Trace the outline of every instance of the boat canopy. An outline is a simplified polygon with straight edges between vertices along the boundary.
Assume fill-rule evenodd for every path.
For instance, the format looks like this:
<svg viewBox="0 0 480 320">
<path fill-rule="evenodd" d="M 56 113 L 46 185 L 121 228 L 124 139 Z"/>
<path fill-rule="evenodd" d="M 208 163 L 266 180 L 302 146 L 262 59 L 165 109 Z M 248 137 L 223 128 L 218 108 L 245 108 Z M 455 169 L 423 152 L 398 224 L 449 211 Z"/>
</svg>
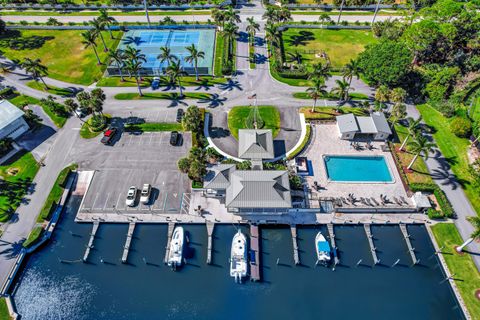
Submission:
<svg viewBox="0 0 480 320">
<path fill-rule="evenodd" d="M 318 251 L 330 252 L 330 247 L 328 243 L 328 242 L 324 241 L 326 242 L 321 241 L 323 242 L 317 242 L 317 247 Z"/>
</svg>

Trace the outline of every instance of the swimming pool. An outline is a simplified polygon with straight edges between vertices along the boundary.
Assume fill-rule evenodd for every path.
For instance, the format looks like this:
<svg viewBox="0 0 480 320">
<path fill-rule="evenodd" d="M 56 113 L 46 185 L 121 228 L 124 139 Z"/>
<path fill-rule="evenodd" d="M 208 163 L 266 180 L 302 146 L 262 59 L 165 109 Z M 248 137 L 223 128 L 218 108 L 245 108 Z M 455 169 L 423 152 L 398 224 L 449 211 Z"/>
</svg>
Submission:
<svg viewBox="0 0 480 320">
<path fill-rule="evenodd" d="M 393 179 L 385 158 L 382 156 L 341 156 L 325 155 L 324 160 L 327 176 L 329 180 L 337 182 L 368 183 L 392 183 Z"/>
</svg>

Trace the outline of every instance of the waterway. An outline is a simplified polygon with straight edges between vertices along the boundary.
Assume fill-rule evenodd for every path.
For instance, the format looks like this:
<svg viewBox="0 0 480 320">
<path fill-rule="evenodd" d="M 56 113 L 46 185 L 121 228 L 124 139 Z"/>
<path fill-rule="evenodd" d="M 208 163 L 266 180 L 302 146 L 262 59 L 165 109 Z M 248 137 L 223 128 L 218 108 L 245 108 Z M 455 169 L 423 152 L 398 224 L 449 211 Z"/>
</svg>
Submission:
<svg viewBox="0 0 480 320">
<path fill-rule="evenodd" d="M 464 319 L 460 308 L 440 266 L 424 226 L 408 226 L 420 264 L 414 267 L 398 226 L 373 226 L 372 231 L 381 263 L 374 267 L 363 226 L 335 226 L 336 237 L 341 263 L 335 270 L 315 265 L 314 238 L 318 230 L 328 233 L 324 226 L 301 227 L 298 231 L 301 265 L 294 266 L 290 231 L 288 227 L 262 228 L 262 282 L 237 284 L 229 276 L 229 256 L 231 239 L 238 226 L 217 224 L 214 234 L 213 265 L 206 265 L 207 234 L 205 225 L 184 225 L 190 241 L 186 266 L 175 273 L 163 264 L 167 234 L 167 225 L 137 225 L 127 265 L 120 262 L 128 227 L 126 224 L 106 224 L 100 226 L 88 264 L 81 261 L 92 225 L 74 223 L 74 215 L 81 199 L 73 197 L 50 243 L 30 257 L 13 290 L 16 306 L 23 319 L 277 319 L 450 319 Z M 247 234 L 248 228 L 242 227 Z M 392 267 L 399 258 L 399 263 Z"/>
</svg>

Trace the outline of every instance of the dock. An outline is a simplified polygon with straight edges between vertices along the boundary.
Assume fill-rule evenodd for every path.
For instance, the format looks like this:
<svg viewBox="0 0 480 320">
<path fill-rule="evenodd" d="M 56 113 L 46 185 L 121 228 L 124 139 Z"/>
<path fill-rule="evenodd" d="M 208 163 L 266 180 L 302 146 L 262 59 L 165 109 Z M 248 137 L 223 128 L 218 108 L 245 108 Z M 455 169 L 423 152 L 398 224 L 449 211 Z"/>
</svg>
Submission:
<svg viewBox="0 0 480 320">
<path fill-rule="evenodd" d="M 328 231 L 332 249 L 333 254 L 334 258 L 334 265 L 336 265 L 340 262 L 337 253 L 337 249 L 335 241 L 335 237 L 333 224 L 329 223 L 327 226 Z"/>
<path fill-rule="evenodd" d="M 168 261 L 170 245 L 173 234 L 174 229 L 175 227 L 175 223 L 173 222 L 169 222 L 168 225 L 167 239 L 166 252 L 164 260 L 164 263 L 167 263 Z"/>
<path fill-rule="evenodd" d="M 251 252 L 253 252 L 253 256 L 250 257 L 250 275 L 251 281 L 260 281 L 260 250 L 259 246 L 260 240 L 260 234 L 259 229 L 257 225 L 250 225 L 250 237 L 251 235 L 250 244 Z"/>
<path fill-rule="evenodd" d="M 365 233 L 366 233 L 370 248 L 370 249 L 374 263 L 375 265 L 379 263 L 380 261 L 377 256 L 376 249 L 373 242 L 373 237 L 371 231 L 371 225 L 369 224 L 364 224 Z"/>
<path fill-rule="evenodd" d="M 89 256 L 90 252 L 93 247 L 93 243 L 100 223 L 98 221 L 93 223 L 92 232 L 91 232 L 89 241 L 84 254 L 83 261 L 84 262 L 86 262 Z"/>
<path fill-rule="evenodd" d="M 297 235 L 297 230 L 296 225 L 291 225 L 290 228 L 292 237 L 293 247 L 293 255 L 295 264 L 298 265 L 300 264 L 299 252 L 298 248 Z"/>
<path fill-rule="evenodd" d="M 127 262 L 130 246 L 136 224 L 134 222 L 130 222 L 129 225 L 126 241 L 124 247 L 122 258 L 122 263 L 126 263 Z"/>
<path fill-rule="evenodd" d="M 410 239 L 410 235 L 408 233 L 407 227 L 405 224 L 401 224 L 399 225 L 405 240 L 407 245 L 408 250 L 412 259 L 414 265 L 415 265 L 419 263 L 419 261 L 416 257 L 414 250 L 415 250 L 412 246 Z"/>
<path fill-rule="evenodd" d="M 207 221 L 206 223 L 208 239 L 207 252 L 207 264 L 211 264 L 212 263 L 212 259 L 213 239 L 213 233 L 215 225 L 215 223 L 210 221 Z"/>
</svg>

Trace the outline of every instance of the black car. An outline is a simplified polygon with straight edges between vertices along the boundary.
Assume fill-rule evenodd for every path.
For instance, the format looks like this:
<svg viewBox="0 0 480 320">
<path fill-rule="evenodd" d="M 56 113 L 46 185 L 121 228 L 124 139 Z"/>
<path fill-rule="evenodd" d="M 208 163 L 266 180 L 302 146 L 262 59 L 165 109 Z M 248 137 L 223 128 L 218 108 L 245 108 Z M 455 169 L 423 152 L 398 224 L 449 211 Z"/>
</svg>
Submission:
<svg viewBox="0 0 480 320">
<path fill-rule="evenodd" d="M 177 131 L 173 131 L 172 130 L 170 139 L 170 143 L 172 146 L 176 146 L 178 143 L 179 137 L 180 139 L 180 135 Z"/>
<path fill-rule="evenodd" d="M 182 120 L 184 115 L 184 111 L 183 109 L 179 109 L 177 110 L 176 121 L 180 123 Z"/>
</svg>

